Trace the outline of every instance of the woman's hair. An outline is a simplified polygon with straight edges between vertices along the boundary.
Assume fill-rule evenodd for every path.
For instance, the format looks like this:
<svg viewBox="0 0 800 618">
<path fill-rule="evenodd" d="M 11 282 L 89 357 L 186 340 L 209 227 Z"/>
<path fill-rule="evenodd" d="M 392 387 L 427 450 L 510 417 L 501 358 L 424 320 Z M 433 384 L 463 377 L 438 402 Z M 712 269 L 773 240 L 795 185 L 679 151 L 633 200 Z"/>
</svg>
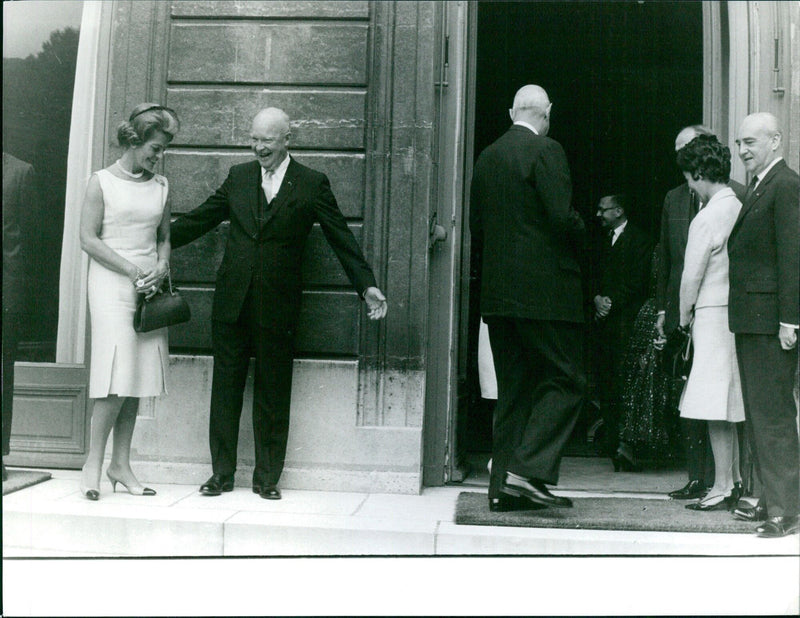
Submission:
<svg viewBox="0 0 800 618">
<path fill-rule="evenodd" d="M 681 171 L 688 173 L 696 180 L 702 178 L 711 182 L 720 183 L 728 183 L 731 167 L 731 154 L 729 149 L 718 141 L 715 135 L 699 135 L 677 152 L 677 164 Z"/>
<path fill-rule="evenodd" d="M 179 130 L 179 123 L 177 115 L 174 110 L 154 103 L 143 103 L 136 106 L 132 111 L 128 120 L 119 124 L 117 131 L 117 136 L 120 146 L 127 148 L 140 145 L 147 141 L 157 131 L 164 133 L 172 140 Z"/>
</svg>

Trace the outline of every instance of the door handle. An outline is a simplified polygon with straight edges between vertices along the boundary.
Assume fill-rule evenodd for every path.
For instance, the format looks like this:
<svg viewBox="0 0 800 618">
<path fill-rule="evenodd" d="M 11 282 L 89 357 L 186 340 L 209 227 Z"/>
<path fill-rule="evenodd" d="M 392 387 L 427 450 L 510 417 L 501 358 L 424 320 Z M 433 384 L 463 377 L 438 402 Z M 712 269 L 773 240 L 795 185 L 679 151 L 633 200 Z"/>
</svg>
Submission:
<svg viewBox="0 0 800 618">
<path fill-rule="evenodd" d="M 432 249 L 436 243 L 446 240 L 448 235 L 446 228 L 437 222 L 437 217 L 435 213 L 431 220 L 429 232 L 429 249 Z"/>
</svg>

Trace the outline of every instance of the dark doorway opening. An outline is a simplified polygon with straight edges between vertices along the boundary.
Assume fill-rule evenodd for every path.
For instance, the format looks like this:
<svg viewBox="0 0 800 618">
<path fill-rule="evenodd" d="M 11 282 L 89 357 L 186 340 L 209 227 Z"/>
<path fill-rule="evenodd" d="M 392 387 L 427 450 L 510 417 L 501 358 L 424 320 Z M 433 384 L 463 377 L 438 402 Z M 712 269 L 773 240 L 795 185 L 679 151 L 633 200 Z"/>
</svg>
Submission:
<svg viewBox="0 0 800 618">
<path fill-rule="evenodd" d="M 546 88 L 552 104 L 550 136 L 560 142 L 566 151 L 572 174 L 573 204 L 584 218 L 591 233 L 583 272 L 587 285 L 595 274 L 592 257 L 601 230 L 595 219 L 596 206 L 603 194 L 628 193 L 634 206 L 629 218 L 657 240 L 664 193 L 684 181 L 674 163 L 674 138 L 681 127 L 703 121 L 703 29 L 702 2 L 642 2 L 480 2 L 478 6 L 475 98 L 474 158 L 511 126 L 508 111 L 517 88 L 533 82 Z M 478 376 L 478 358 L 480 255 L 470 255 L 467 405 L 458 412 L 458 453 L 481 476 L 491 450 L 491 402 L 481 398 Z M 572 438 L 568 455 L 593 455 L 590 431 L 596 409 L 588 404 Z M 588 365 L 591 398 L 594 390 L 591 371 Z M 587 365 L 592 351 L 587 349 Z"/>
</svg>

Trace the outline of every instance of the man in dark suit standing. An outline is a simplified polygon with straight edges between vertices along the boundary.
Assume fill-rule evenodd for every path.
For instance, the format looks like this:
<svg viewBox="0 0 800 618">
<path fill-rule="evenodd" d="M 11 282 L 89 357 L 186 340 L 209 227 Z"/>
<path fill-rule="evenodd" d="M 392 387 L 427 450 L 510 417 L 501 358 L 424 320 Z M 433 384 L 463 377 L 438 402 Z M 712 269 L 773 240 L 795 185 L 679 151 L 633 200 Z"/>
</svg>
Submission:
<svg viewBox="0 0 800 618">
<path fill-rule="evenodd" d="M 797 410 L 793 395 L 794 379 L 798 361 L 797 334 L 800 321 L 800 234 L 798 230 L 798 211 L 800 207 L 800 176 L 788 167 L 781 155 L 782 135 L 777 119 L 770 113 L 756 113 L 744 118 L 736 141 L 741 159 L 751 179 L 739 216 L 728 240 L 730 267 L 729 326 L 735 337 L 747 421 L 753 440 L 755 466 L 762 485 L 761 510 L 765 521 L 755 529 L 761 537 L 780 537 L 800 531 L 800 451 L 798 443 Z"/>
<path fill-rule="evenodd" d="M 299 163 L 289 155 L 290 125 L 288 116 L 276 107 L 261 110 L 252 121 L 251 147 L 258 160 L 232 167 L 225 182 L 201 206 L 177 218 L 171 227 L 171 243 L 175 249 L 203 235 L 227 219 L 230 223 L 225 253 L 217 275 L 212 312 L 212 342 L 214 358 L 209 431 L 213 475 L 200 488 L 202 494 L 214 496 L 233 489 L 239 427 L 246 378 L 251 351 L 255 357 L 253 417 L 255 448 L 255 466 L 252 483 L 253 491 L 268 500 L 282 497 L 277 486 L 284 464 L 288 436 L 294 338 L 302 291 L 301 265 L 305 243 L 314 223 L 318 222 L 357 292 L 367 303 L 369 319 L 383 319 L 387 309 L 385 297 L 377 287 L 374 276 L 337 205 L 326 176 Z"/>
<path fill-rule="evenodd" d="M 584 233 L 584 223 L 571 205 L 571 179 L 566 157 L 561 145 L 547 136 L 551 106 L 546 92 L 540 86 L 528 85 L 517 91 L 510 114 L 514 124 L 506 133 L 483 151 L 476 162 L 471 186 L 470 221 L 472 239 L 482 246 L 481 314 L 488 325 L 498 384 L 498 399 L 494 413 L 492 459 L 489 500 L 491 510 L 505 510 L 523 505 L 527 508 L 572 506 L 570 499 L 552 494 L 546 486 L 557 484 L 562 452 L 576 421 L 584 395 L 582 286 L 577 252 Z"/>
<path fill-rule="evenodd" d="M 2 215 L 3 223 L 2 344 L 2 457 L 10 454 L 10 441 L 13 412 L 14 366 L 22 321 L 25 311 L 25 302 L 27 281 L 25 275 L 26 266 L 23 251 L 21 222 L 25 210 L 33 208 L 33 181 L 34 171 L 31 165 L 3 152 L 3 190 Z M 3 462 L 2 469 L 2 481 L 7 480 L 7 472 Z"/>
<path fill-rule="evenodd" d="M 630 208 L 627 197 L 623 195 L 610 195 L 602 198 L 598 204 L 597 216 L 608 236 L 601 250 L 600 263 L 601 274 L 593 298 L 595 322 L 597 326 L 599 348 L 594 355 L 604 428 L 602 449 L 614 462 L 615 471 L 622 467 L 635 469 L 635 461 L 632 454 L 619 447 L 619 406 L 621 394 L 620 372 L 625 350 L 637 315 L 647 296 L 649 284 L 652 244 L 645 234 L 627 219 Z"/>
<path fill-rule="evenodd" d="M 700 206 L 698 197 L 685 182 L 666 193 L 662 212 L 659 248 L 659 269 L 657 274 L 656 307 L 658 313 L 656 328 L 659 339 L 664 340 L 679 324 L 679 292 L 689 227 Z M 668 493 L 673 499 L 690 500 L 702 497 L 714 481 L 714 468 L 713 457 L 708 440 L 707 421 L 681 418 L 680 422 L 688 479 L 686 486 Z M 675 140 L 675 153 L 699 135 L 710 135 L 711 131 L 700 125 L 692 125 L 681 130 Z"/>
</svg>

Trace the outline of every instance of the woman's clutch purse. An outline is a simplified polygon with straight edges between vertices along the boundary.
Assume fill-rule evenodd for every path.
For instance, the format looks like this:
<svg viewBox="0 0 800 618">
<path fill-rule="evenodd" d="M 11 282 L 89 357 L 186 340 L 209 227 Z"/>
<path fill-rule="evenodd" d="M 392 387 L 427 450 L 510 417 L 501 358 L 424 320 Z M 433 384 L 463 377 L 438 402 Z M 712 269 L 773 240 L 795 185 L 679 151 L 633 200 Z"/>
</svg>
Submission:
<svg viewBox="0 0 800 618">
<path fill-rule="evenodd" d="M 662 351 L 662 367 L 666 373 L 675 379 L 687 380 L 691 369 L 693 357 L 693 352 L 691 332 L 691 324 L 687 326 L 680 326 L 672 331 L 668 336 Z"/>
<path fill-rule="evenodd" d="M 186 300 L 172 287 L 171 276 L 168 271 L 168 289 L 162 289 L 150 298 L 146 299 L 144 294 L 139 295 L 134 316 L 134 331 L 139 332 L 146 332 L 189 321 L 191 314 Z"/>
</svg>

